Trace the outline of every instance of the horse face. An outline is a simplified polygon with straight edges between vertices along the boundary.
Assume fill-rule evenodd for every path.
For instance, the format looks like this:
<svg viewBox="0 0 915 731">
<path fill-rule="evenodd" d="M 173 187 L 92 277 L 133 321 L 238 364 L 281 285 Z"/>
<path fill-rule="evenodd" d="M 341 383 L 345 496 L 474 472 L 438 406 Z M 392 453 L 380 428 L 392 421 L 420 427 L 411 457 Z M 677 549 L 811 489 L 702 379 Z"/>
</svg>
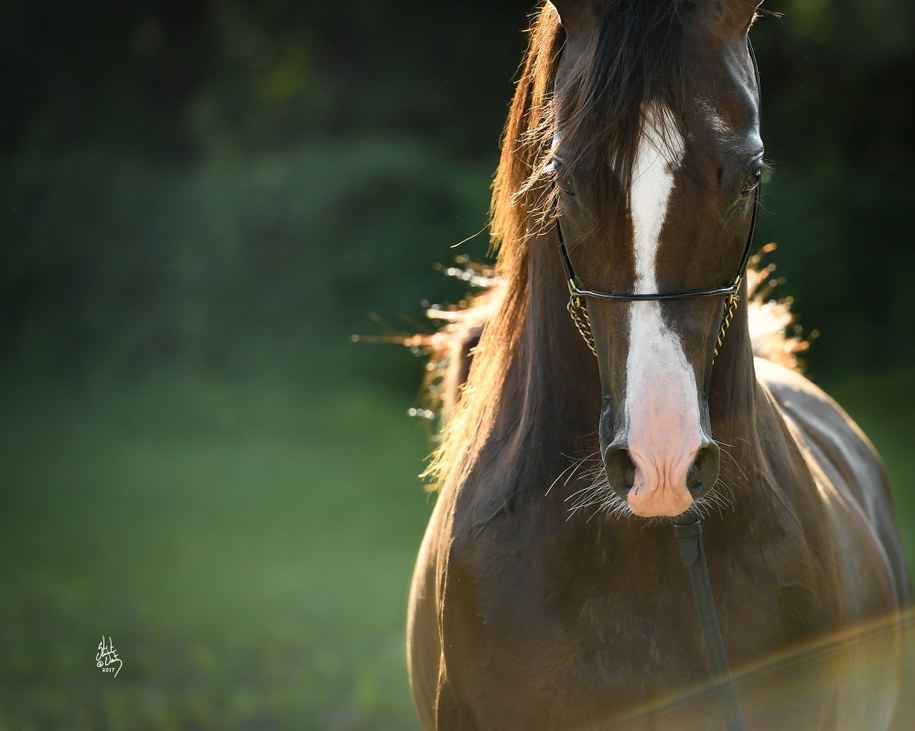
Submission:
<svg viewBox="0 0 915 731">
<path fill-rule="evenodd" d="M 613 201 L 596 199 L 587 166 L 561 172 L 561 224 L 578 274 L 589 289 L 615 293 L 654 294 L 706 289 L 731 285 L 740 270 L 762 165 L 757 86 L 746 34 L 752 15 L 750 4 L 710 2 L 693 4 L 684 21 L 683 54 L 686 83 L 678 110 L 653 100 L 643 104 L 641 132 L 637 142 L 628 189 L 628 204 L 617 226 L 605 225 Z M 599 436 L 607 482 L 637 516 L 679 516 L 712 490 L 719 478 L 719 448 L 712 438 L 708 407 L 708 391 L 714 351 L 723 315 L 725 297 L 693 297 L 680 299 L 619 302 L 588 298 L 587 305 L 598 356 L 603 394 Z M 736 5 L 745 8 L 744 17 L 734 11 Z"/>
</svg>

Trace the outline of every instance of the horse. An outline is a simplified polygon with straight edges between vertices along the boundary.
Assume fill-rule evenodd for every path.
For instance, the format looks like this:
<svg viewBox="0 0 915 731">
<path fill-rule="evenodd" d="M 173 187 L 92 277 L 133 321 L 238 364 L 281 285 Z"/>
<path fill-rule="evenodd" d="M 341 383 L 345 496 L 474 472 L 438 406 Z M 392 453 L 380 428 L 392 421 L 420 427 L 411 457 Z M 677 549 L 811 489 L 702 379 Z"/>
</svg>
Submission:
<svg viewBox="0 0 915 731">
<path fill-rule="evenodd" d="M 872 445 L 843 409 L 790 365 L 754 356 L 746 271 L 764 167 L 759 108 L 759 81 L 748 33 L 759 12 L 758 0 L 554 0 L 541 3 L 532 21 L 527 49 L 504 132 L 490 211 L 496 285 L 463 329 L 458 313 L 442 335 L 453 357 L 446 418 L 428 471 L 438 495 L 415 565 L 408 610 L 407 653 L 413 697 L 423 729 L 715 729 L 725 713 L 684 568 L 672 528 L 701 524 L 705 557 L 734 693 L 747 726 L 756 729 L 885 729 L 905 722 L 893 718 L 904 663 L 903 616 L 913 596 L 884 471 Z"/>
</svg>

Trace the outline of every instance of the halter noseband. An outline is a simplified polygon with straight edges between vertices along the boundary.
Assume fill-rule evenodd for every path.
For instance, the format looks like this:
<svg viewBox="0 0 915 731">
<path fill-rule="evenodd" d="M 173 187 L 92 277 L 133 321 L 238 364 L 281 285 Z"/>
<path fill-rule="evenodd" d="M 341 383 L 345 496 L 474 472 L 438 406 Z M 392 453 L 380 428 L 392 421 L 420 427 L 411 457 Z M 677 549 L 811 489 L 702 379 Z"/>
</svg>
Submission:
<svg viewBox="0 0 915 731">
<path fill-rule="evenodd" d="M 713 354 L 713 363 L 717 356 L 740 300 L 739 290 L 748 264 L 756 226 L 759 194 L 758 187 L 754 191 L 754 196 L 751 222 L 737 275 L 731 285 L 714 288 L 688 290 L 673 292 L 645 293 L 614 293 L 584 288 L 576 275 L 567 249 L 558 216 L 556 220 L 556 229 L 559 245 L 560 257 L 568 287 L 570 296 L 567 309 L 576 327 L 590 350 L 597 357 L 597 352 L 586 304 L 586 297 L 608 301 L 664 301 L 704 297 L 721 296 L 725 297 L 725 307 Z"/>
</svg>

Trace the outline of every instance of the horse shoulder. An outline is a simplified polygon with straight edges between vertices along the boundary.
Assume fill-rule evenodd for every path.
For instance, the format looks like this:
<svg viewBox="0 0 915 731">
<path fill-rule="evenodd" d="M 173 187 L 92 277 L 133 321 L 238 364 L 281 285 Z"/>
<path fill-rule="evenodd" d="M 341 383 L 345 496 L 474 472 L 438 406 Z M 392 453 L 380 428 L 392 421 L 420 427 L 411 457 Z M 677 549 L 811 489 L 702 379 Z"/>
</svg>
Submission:
<svg viewBox="0 0 915 731">
<path fill-rule="evenodd" d="M 883 466 L 873 446 L 850 416 L 830 397 L 801 374 L 767 360 L 756 359 L 757 377 L 768 389 L 805 457 L 827 511 L 837 543 L 837 553 L 846 577 L 846 594 L 852 619 L 889 611 L 909 601 L 911 594 L 901 543 L 894 521 L 891 495 Z"/>
<path fill-rule="evenodd" d="M 469 709 L 460 701 L 448 672 L 443 624 L 445 595 L 448 590 L 448 575 L 453 539 L 453 494 L 447 491 L 439 495 L 418 554 L 410 591 L 406 637 L 408 667 L 411 687 L 421 727 L 425 730 L 473 729 L 477 726 Z"/>
<path fill-rule="evenodd" d="M 620 705 L 613 683 L 604 693 L 595 693 L 592 684 L 603 685 L 603 680 L 587 675 L 589 682 L 575 682 L 569 678 L 582 671 L 582 652 L 588 653 L 593 642 L 579 620 L 583 606 L 566 596 L 560 587 L 572 583 L 565 534 L 572 531 L 553 501 L 535 489 L 535 497 L 503 477 L 491 462 L 481 473 L 472 473 L 455 493 L 447 529 L 449 538 L 440 542 L 441 554 L 439 624 L 444 682 L 439 684 L 439 728 L 496 728 L 506 730 L 565 728 L 573 717 L 572 727 L 583 727 Z M 575 701 L 570 706 L 555 703 L 557 694 Z M 596 583 L 585 588 L 603 596 L 607 591 Z"/>
</svg>

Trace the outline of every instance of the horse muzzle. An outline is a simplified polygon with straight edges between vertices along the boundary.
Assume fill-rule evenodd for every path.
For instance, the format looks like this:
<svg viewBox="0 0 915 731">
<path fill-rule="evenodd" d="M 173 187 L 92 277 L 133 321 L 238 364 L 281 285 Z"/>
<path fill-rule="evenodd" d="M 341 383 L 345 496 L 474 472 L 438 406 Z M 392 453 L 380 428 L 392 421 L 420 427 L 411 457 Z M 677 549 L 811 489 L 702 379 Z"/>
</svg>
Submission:
<svg viewBox="0 0 915 731">
<path fill-rule="evenodd" d="M 633 514 L 643 517 L 677 516 L 685 512 L 712 489 L 717 482 L 720 469 L 720 449 L 697 425 L 687 430 L 670 428 L 670 422 L 651 429 L 626 430 L 623 435 L 609 440 L 604 438 L 606 420 L 602 419 L 601 450 L 605 474 L 610 488 L 625 501 Z"/>
</svg>

